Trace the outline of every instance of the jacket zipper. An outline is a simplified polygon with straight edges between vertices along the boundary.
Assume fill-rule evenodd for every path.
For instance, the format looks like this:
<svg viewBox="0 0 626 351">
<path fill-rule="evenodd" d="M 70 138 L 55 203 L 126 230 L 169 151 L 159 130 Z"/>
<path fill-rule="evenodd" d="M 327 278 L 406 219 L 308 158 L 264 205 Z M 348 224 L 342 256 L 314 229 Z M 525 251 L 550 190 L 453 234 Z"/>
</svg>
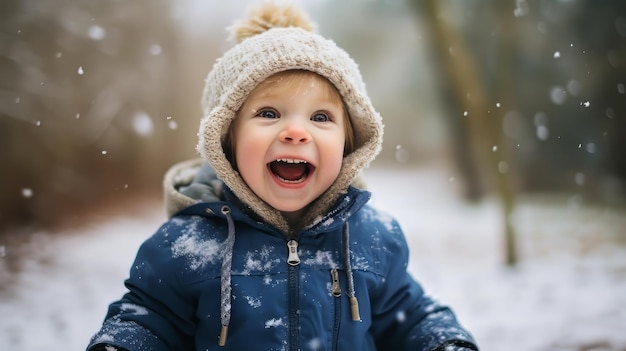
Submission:
<svg viewBox="0 0 626 351">
<path fill-rule="evenodd" d="M 340 284 L 339 279 L 339 274 L 337 269 L 331 269 L 331 294 L 335 297 L 334 302 L 334 315 L 333 336 L 332 340 L 334 344 L 332 346 L 333 350 L 338 350 L 338 343 L 339 331 L 341 316 L 341 300 L 340 298 L 342 293 Z"/>
<path fill-rule="evenodd" d="M 297 241 L 292 239 L 287 242 L 288 250 L 288 256 L 287 261 L 290 266 L 296 266 L 300 263 L 300 259 L 298 253 L 298 243 Z"/>
<path fill-rule="evenodd" d="M 292 239 L 287 242 L 288 252 L 288 256 L 287 260 L 288 266 L 288 285 L 289 315 L 289 349 L 294 351 L 299 349 L 299 326 L 298 309 L 299 303 L 298 294 L 299 286 L 298 288 L 299 281 L 298 276 L 300 260 L 298 253 L 298 242 Z"/>
</svg>

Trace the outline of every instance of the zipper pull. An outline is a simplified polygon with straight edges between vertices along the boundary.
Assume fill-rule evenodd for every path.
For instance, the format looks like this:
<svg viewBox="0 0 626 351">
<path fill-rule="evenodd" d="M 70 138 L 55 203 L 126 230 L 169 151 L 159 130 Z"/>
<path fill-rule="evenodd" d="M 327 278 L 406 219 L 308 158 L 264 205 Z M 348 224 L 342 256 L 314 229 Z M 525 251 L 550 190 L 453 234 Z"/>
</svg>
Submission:
<svg viewBox="0 0 626 351">
<path fill-rule="evenodd" d="M 331 292 L 334 297 L 340 297 L 341 295 L 341 288 L 339 282 L 339 277 L 338 270 L 336 269 L 332 269 L 331 271 L 331 275 L 332 283 Z"/>
<path fill-rule="evenodd" d="M 294 266 L 300 264 L 300 259 L 298 255 L 298 243 L 297 241 L 292 239 L 287 242 L 288 250 L 288 257 L 287 261 L 289 265 Z"/>
</svg>

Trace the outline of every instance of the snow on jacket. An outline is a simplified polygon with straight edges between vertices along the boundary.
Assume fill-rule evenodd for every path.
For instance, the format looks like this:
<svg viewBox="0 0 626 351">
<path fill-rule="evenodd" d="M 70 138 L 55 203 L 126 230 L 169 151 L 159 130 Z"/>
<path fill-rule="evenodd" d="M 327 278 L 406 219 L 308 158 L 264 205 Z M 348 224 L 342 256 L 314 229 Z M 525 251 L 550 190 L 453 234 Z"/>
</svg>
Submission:
<svg viewBox="0 0 626 351">
<path fill-rule="evenodd" d="M 188 163 L 174 168 L 167 177 L 177 191 L 178 204 L 168 210 L 175 211 L 184 197 L 189 205 L 179 211 L 141 246 L 126 282 L 129 292 L 111 305 L 101 330 L 92 338 L 88 351 L 109 345 L 124 350 L 375 350 L 478 350 L 470 334 L 460 326 L 450 309 L 425 295 L 420 285 L 407 273 L 408 249 L 403 233 L 395 219 L 367 204 L 370 193 L 351 186 L 326 215 L 291 238 L 279 230 L 263 221 L 238 200 L 228 188 L 222 186 L 206 163 L 198 173 L 198 163 Z M 224 324 L 229 330 L 223 347 L 218 346 Z M 357 299 L 359 307 L 351 309 Z"/>
</svg>

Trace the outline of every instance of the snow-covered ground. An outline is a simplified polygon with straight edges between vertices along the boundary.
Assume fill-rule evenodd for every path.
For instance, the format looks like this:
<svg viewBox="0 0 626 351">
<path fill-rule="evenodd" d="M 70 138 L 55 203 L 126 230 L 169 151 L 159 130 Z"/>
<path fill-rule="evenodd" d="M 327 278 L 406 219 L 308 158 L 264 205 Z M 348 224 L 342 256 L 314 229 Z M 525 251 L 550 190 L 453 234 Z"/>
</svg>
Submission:
<svg viewBox="0 0 626 351">
<path fill-rule="evenodd" d="M 582 205 L 575 197 L 536 197 L 520 199 L 513 218 L 519 235 L 521 263 L 513 269 L 502 266 L 501 218 L 497 202 L 492 198 L 474 206 L 460 201 L 453 192 L 454 184 L 444 172 L 424 170 L 395 171 L 371 169 L 367 174 L 374 202 L 394 215 L 403 226 L 412 250 L 411 271 L 431 294 L 454 308 L 460 320 L 474 334 L 483 351 L 537 351 L 548 350 L 625 351 L 626 345 L 626 211 Z M 126 276 L 138 246 L 163 221 L 163 212 L 159 206 L 146 204 L 144 209 L 135 209 L 125 217 L 105 217 L 85 228 L 68 230 L 61 234 L 37 233 L 26 248 L 37 252 L 24 260 L 21 273 L 0 289 L 0 351 L 58 350 L 83 350 L 90 337 L 99 327 L 109 302 L 124 293 L 122 282 Z M 0 278 L 7 256 L 6 247 L 0 247 Z"/>
</svg>

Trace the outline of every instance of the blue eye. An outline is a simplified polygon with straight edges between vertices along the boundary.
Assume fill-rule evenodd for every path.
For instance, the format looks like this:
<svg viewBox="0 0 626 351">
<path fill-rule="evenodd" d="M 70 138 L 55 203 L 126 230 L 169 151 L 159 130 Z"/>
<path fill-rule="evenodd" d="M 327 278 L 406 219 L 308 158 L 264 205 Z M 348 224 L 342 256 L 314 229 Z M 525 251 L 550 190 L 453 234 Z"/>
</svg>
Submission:
<svg viewBox="0 0 626 351">
<path fill-rule="evenodd" d="M 273 119 L 278 118 L 278 113 L 272 110 L 262 110 L 256 114 L 256 116 L 264 118 Z"/>
<path fill-rule="evenodd" d="M 327 114 L 323 113 L 315 113 L 311 118 L 312 121 L 317 122 L 326 122 L 330 120 L 330 119 Z"/>
</svg>

